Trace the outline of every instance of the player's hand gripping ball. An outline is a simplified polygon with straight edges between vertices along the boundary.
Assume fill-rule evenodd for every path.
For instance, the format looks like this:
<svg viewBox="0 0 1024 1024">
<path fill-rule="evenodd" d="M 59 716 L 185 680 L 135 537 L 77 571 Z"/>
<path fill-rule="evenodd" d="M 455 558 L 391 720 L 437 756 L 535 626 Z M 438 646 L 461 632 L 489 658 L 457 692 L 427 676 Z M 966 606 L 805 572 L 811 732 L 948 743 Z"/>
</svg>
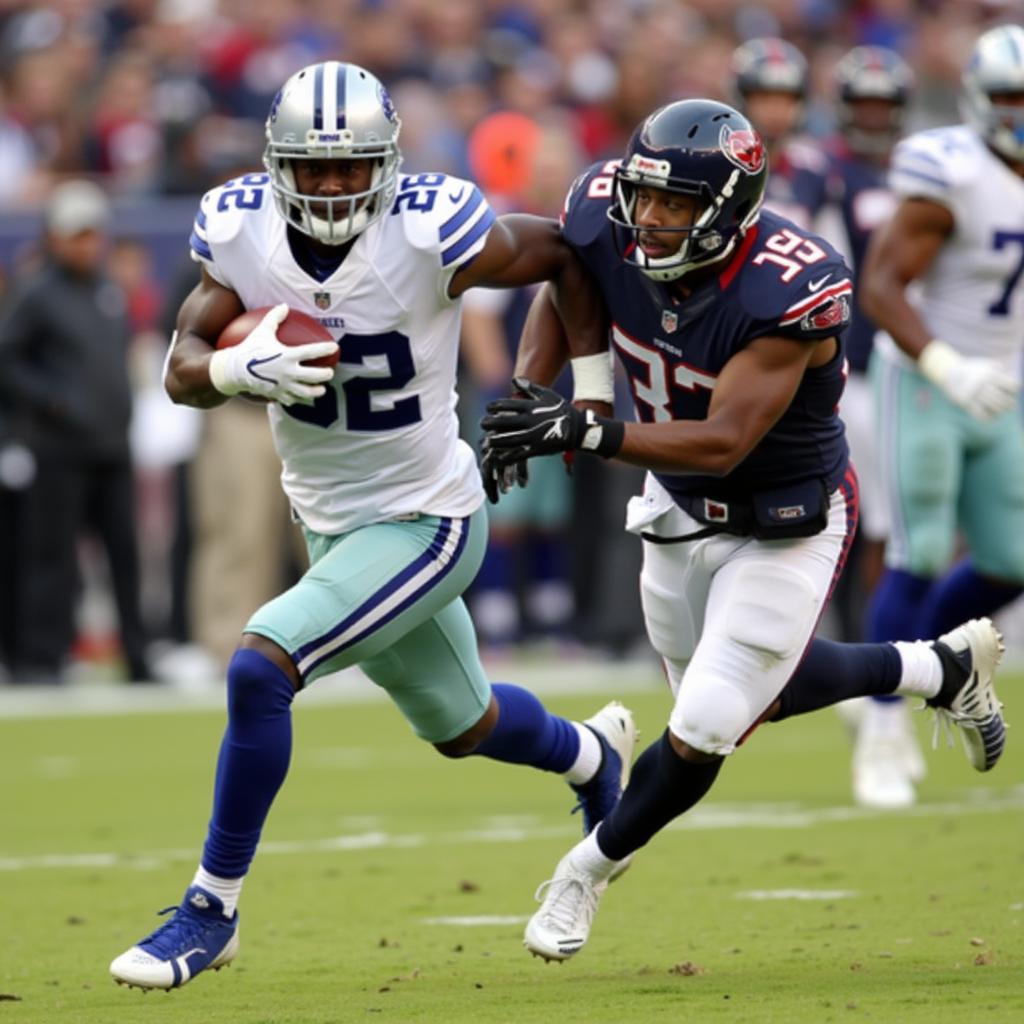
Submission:
<svg viewBox="0 0 1024 1024">
<path fill-rule="evenodd" d="M 273 355 L 274 351 L 281 352 L 280 346 L 291 348 L 316 344 L 322 349 L 327 342 L 333 346 L 324 353 L 295 364 L 295 371 L 302 376 L 302 367 L 333 369 L 339 361 L 340 350 L 330 332 L 315 318 L 297 310 L 289 309 L 283 319 L 275 327 L 271 322 L 263 326 L 270 347 L 262 346 L 259 351 L 253 350 L 252 357 L 233 360 L 241 365 L 233 368 L 241 380 L 225 389 L 230 393 L 237 393 L 252 400 L 264 402 L 275 398 L 285 404 L 291 404 L 292 395 L 267 394 L 271 380 L 277 377 L 282 367 Z M 253 333 L 275 307 L 264 307 L 246 311 L 228 324 L 221 333 L 215 346 L 219 352 L 245 343 L 247 348 L 254 346 L 257 335 Z M 250 388 L 242 380 L 248 381 L 257 386 Z"/>
<path fill-rule="evenodd" d="M 333 341 L 332 334 L 314 317 L 291 308 L 286 317 L 276 329 L 276 336 L 279 342 L 288 346 L 298 346 L 314 342 Z M 216 349 L 222 349 L 234 346 L 244 340 L 259 324 L 264 317 L 273 307 L 268 306 L 246 311 L 228 324 L 217 339 Z M 337 346 L 331 354 L 306 361 L 304 365 L 332 368 L 339 362 L 340 350 Z"/>
</svg>

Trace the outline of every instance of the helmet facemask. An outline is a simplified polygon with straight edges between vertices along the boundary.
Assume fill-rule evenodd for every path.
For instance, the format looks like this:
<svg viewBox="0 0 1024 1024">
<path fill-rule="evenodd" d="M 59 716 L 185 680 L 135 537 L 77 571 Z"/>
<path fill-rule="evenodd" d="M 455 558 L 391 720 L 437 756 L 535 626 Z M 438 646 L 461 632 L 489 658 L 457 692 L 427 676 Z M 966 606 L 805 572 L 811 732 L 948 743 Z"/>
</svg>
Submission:
<svg viewBox="0 0 1024 1024">
<path fill-rule="evenodd" d="M 728 225 L 719 224 L 722 207 L 729 189 L 735 182 L 731 180 L 721 194 L 715 195 L 707 183 L 645 173 L 640 167 L 653 162 L 635 154 L 628 166 L 617 168 L 614 178 L 614 199 L 607 215 L 619 230 L 615 234 L 621 258 L 639 268 L 650 279 L 661 282 L 673 281 L 695 270 L 717 263 L 729 255 L 745 231 L 757 219 L 760 203 L 743 212 L 741 218 Z M 637 190 L 644 187 L 695 197 L 698 203 L 690 226 L 653 227 L 641 226 L 636 223 Z M 678 238 L 679 243 L 675 251 L 660 257 L 649 256 L 644 250 L 640 240 L 642 235 L 663 236 L 669 243 Z"/>
<path fill-rule="evenodd" d="M 389 212 L 395 195 L 401 158 L 397 143 L 401 125 L 386 89 L 373 75 L 356 65 L 329 60 L 300 70 L 285 83 L 273 102 L 266 124 L 266 145 L 263 162 L 269 174 L 277 208 L 287 222 L 303 233 L 329 246 L 345 244 Z M 364 159 L 372 161 L 370 187 L 358 193 L 333 196 L 306 194 L 297 189 L 294 160 L 351 160 Z"/>
<path fill-rule="evenodd" d="M 281 151 L 290 147 L 268 145 L 263 163 L 270 174 L 278 209 L 288 222 L 302 232 L 327 245 L 341 245 L 351 240 L 384 215 L 390 208 L 396 192 L 398 170 L 401 159 L 396 147 L 389 151 L 383 147 L 360 152 L 338 152 L 339 147 L 331 147 L 318 152 L 309 147 L 295 147 L 296 152 L 290 154 Z M 293 162 L 297 159 L 369 159 L 373 161 L 370 186 L 367 190 L 350 194 L 327 196 L 304 194 L 297 189 Z"/>
</svg>

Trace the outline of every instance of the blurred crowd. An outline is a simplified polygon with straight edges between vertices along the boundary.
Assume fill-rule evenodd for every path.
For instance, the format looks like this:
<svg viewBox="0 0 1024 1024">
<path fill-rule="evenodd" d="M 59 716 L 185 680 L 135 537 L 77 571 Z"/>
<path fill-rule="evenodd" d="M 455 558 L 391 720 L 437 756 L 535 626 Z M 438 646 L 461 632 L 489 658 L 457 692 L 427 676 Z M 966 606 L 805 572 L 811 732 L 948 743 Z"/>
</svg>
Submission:
<svg viewBox="0 0 1024 1024">
<path fill-rule="evenodd" d="M 697 95 L 734 101 L 730 56 L 743 40 L 772 34 L 788 39 L 807 56 L 812 77 L 804 129 L 813 139 L 835 130 L 833 67 L 851 46 L 874 43 L 898 51 L 913 68 L 917 83 L 907 129 L 956 121 L 962 64 L 981 28 L 1024 15 L 1024 3 L 993 0 L 571 0 L 168 0 L 60 0 L 32 4 L 0 0 L 0 290 L 11 290 L 40 269 L 43 233 L 62 234 L 54 219 L 62 183 L 83 179 L 99 185 L 110 209 L 92 213 L 111 243 L 97 258 L 128 330 L 126 341 L 92 355 L 110 360 L 108 377 L 126 372 L 135 414 L 119 427 L 131 467 L 138 565 L 117 554 L 116 529 L 85 500 L 74 532 L 77 571 L 60 583 L 74 605 L 71 658 L 122 656 L 127 675 L 138 681 L 174 674 L 167 652 L 192 651 L 180 672 L 218 674 L 248 613 L 299 569 L 261 409 L 237 401 L 209 416 L 171 409 L 160 388 L 160 369 L 177 306 L 199 273 L 187 260 L 187 239 L 195 200 L 214 183 L 260 166 L 264 120 L 275 90 L 298 67 L 332 57 L 368 67 L 387 84 L 403 124 L 401 140 L 405 171 L 441 171 L 474 178 L 498 208 L 556 215 L 569 182 L 591 161 L 618 157 L 637 122 L 666 101 Z M 496 650 L 534 639 L 566 649 L 597 645 L 619 656 L 645 646 L 638 602 L 624 580 L 635 579 L 641 553 L 617 521 L 624 498 L 639 485 L 630 469 L 581 464 L 572 482 L 556 467 L 544 506 L 499 512 L 494 525 L 495 551 L 478 583 L 475 612 L 484 641 Z M 19 499 L 43 464 L 11 426 L 17 395 L 0 391 L 0 666 L 13 660 L 25 615 L 16 578 L 25 572 L 25 505 Z M 520 298 L 488 296 L 466 302 L 463 414 L 466 436 L 474 441 L 481 402 L 508 384 Z M 271 484 L 248 504 L 280 538 L 265 566 L 255 567 L 251 544 L 222 509 L 237 504 L 239 452 L 261 445 L 249 468 Z M 32 678 L 61 678 L 68 660 L 64 652 L 53 664 L 30 664 Z M 119 619 L 97 612 L 96 591 L 115 593 Z"/>
</svg>

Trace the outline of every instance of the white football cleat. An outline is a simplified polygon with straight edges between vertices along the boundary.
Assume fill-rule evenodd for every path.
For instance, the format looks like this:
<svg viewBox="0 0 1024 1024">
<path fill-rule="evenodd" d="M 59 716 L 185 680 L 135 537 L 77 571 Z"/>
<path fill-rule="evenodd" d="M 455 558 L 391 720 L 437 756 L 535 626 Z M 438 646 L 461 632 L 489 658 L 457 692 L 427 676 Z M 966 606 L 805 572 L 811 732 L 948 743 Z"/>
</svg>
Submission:
<svg viewBox="0 0 1024 1024">
<path fill-rule="evenodd" d="M 852 769 L 854 800 L 860 806 L 879 809 L 897 809 L 912 806 L 916 801 L 915 783 L 925 776 L 925 766 L 911 723 L 906 700 L 884 702 L 865 699 L 855 741 Z"/>
<path fill-rule="evenodd" d="M 995 692 L 993 678 L 1004 651 L 1002 636 L 989 618 L 971 619 L 942 636 L 931 644 L 943 665 L 944 677 L 940 694 L 925 703 L 936 710 L 936 741 L 940 723 L 959 726 L 969 761 L 976 770 L 983 772 L 990 770 L 1001 756 L 1005 743 L 1005 722 L 1002 715 L 1002 705 Z"/>
<path fill-rule="evenodd" d="M 608 886 L 607 880 L 595 884 L 589 876 L 573 867 L 570 862 L 570 855 L 566 855 L 558 864 L 553 878 L 541 884 L 535 898 L 543 903 L 527 924 L 524 936 L 524 944 L 531 953 L 548 961 L 568 959 L 580 950 L 586 942 L 601 897 Z"/>
</svg>

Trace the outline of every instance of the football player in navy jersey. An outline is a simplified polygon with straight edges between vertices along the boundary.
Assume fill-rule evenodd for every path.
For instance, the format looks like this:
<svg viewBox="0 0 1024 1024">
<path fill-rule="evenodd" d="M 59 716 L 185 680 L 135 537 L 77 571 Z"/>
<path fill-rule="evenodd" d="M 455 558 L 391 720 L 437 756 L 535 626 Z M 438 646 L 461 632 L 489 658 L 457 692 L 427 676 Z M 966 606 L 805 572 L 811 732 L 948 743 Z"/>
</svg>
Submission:
<svg viewBox="0 0 1024 1024">
<path fill-rule="evenodd" d="M 626 423 L 610 416 L 611 356 L 607 350 L 587 351 L 576 337 L 563 338 L 544 292 L 533 306 L 517 363 L 516 396 L 489 405 L 484 468 L 491 493 L 500 492 L 505 468 L 539 454 L 584 451 L 647 468 L 644 495 L 629 502 L 626 526 L 645 540 L 641 595 L 649 637 L 662 659 L 675 700 L 666 730 L 638 759 L 621 801 L 591 835 L 561 859 L 524 937 L 528 949 L 547 959 L 567 959 L 584 945 L 606 883 L 665 825 L 703 798 L 725 759 L 761 721 L 777 721 L 858 695 L 895 692 L 918 696 L 961 726 L 973 767 L 987 771 L 1001 755 L 1005 729 L 992 683 L 1001 652 L 1000 636 L 989 619 L 971 620 L 934 641 L 852 645 L 813 639 L 815 627 L 841 567 L 857 521 L 857 492 L 837 407 L 845 377 L 842 333 L 850 321 L 852 287 L 847 266 L 830 245 L 780 216 L 760 211 L 768 169 L 763 144 L 748 120 L 729 105 L 689 99 L 660 108 L 636 129 L 621 163 L 597 165 L 576 181 L 567 200 L 562 234 L 595 278 L 607 308 L 610 341 L 630 378 L 638 421 Z M 567 347 L 572 358 L 577 404 L 545 387 Z"/>
<path fill-rule="evenodd" d="M 762 37 L 749 40 L 734 51 L 732 58 L 733 87 L 738 107 L 757 130 L 763 139 L 772 173 L 765 189 L 764 205 L 765 209 L 787 216 L 802 228 L 809 228 L 824 199 L 825 156 L 820 149 L 801 133 L 804 121 L 809 82 L 808 66 L 803 54 L 788 41 L 773 37 Z"/>
<path fill-rule="evenodd" d="M 911 69 L 896 52 L 880 46 L 861 46 L 851 49 L 836 65 L 835 76 L 838 135 L 828 143 L 827 200 L 815 223 L 819 231 L 836 242 L 859 276 L 872 231 L 895 213 L 896 198 L 886 183 L 891 152 L 902 134 L 913 82 Z M 844 341 L 849 373 L 840 408 L 860 484 L 860 518 L 857 539 L 850 552 L 850 567 L 841 580 L 835 596 L 845 639 L 864 638 L 864 607 L 881 574 L 888 519 L 878 464 L 882 455 L 868 370 L 876 326 L 856 302 Z M 883 695 L 840 708 L 856 734 L 852 770 L 853 796 L 859 805 L 892 809 L 914 803 L 914 784 L 923 777 L 926 767 L 909 720 L 907 702 L 896 696 Z"/>
</svg>

